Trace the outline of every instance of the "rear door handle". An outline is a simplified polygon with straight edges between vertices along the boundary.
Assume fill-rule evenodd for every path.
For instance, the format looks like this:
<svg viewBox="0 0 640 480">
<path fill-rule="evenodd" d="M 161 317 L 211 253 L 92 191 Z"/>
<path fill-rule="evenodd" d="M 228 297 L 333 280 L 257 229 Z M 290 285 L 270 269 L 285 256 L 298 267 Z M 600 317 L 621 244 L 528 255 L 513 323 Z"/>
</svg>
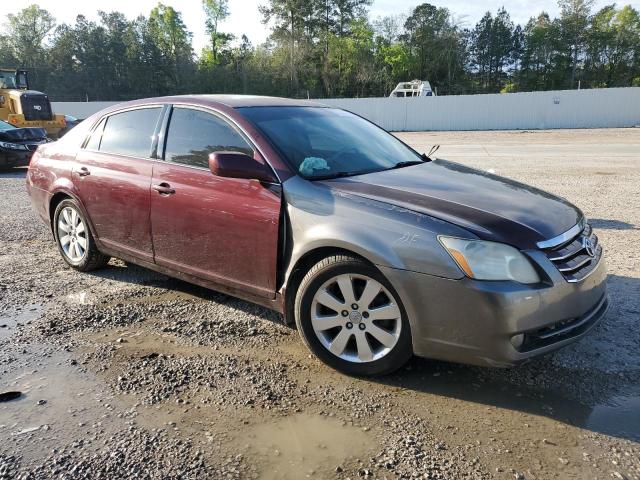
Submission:
<svg viewBox="0 0 640 480">
<path fill-rule="evenodd" d="M 90 175 L 90 172 L 87 167 L 82 167 L 77 170 L 77 174 L 82 177 Z"/>
<path fill-rule="evenodd" d="M 170 195 L 175 194 L 175 189 L 171 188 L 171 187 L 168 183 L 164 182 L 161 183 L 153 186 L 152 188 L 162 195 Z"/>
</svg>

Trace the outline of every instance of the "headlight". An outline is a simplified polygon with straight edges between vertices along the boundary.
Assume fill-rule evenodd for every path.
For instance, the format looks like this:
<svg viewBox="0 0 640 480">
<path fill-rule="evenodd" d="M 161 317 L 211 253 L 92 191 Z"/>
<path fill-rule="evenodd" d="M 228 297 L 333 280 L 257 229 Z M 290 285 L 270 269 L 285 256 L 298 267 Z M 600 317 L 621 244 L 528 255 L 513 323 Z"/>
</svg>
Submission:
<svg viewBox="0 0 640 480">
<path fill-rule="evenodd" d="M 25 145 L 12 143 L 6 142 L 0 142 L 0 147 L 8 149 L 17 150 L 28 150 L 26 146 Z"/>
<path fill-rule="evenodd" d="M 538 283 L 540 279 L 537 273 L 527 258 L 519 251 L 513 247 L 500 243 L 477 240 L 468 240 L 450 237 L 440 236 L 439 240 L 454 260 L 468 277 L 481 280 L 511 280 L 526 284 Z"/>
</svg>

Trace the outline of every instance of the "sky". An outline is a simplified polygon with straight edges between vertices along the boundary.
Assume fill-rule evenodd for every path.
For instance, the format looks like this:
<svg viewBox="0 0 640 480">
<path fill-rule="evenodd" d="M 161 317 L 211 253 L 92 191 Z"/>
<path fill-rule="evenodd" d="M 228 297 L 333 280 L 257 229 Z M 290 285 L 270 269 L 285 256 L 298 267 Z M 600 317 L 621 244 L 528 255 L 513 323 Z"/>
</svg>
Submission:
<svg viewBox="0 0 640 480">
<path fill-rule="evenodd" d="M 97 19 L 97 10 L 111 11 L 116 10 L 122 12 L 130 19 L 142 14 L 146 16 L 159 0 L 32 0 L 0 1 L 0 23 L 10 13 L 16 13 L 29 4 L 35 3 L 51 12 L 59 23 L 74 23 L 76 15 L 81 14 L 93 20 Z M 553 16 L 558 13 L 557 0 L 426 0 L 431 4 L 449 9 L 461 21 L 463 26 L 472 27 L 487 10 L 494 12 L 504 4 L 515 23 L 525 24 L 530 17 L 544 10 Z M 269 27 L 261 23 L 261 16 L 258 10 L 259 4 L 265 4 L 267 0 L 229 0 L 230 12 L 229 18 L 221 24 L 221 31 L 234 34 L 238 38 L 245 33 L 254 45 L 262 43 L 269 34 Z M 204 25 L 204 17 L 200 0 L 162 0 L 163 4 L 170 5 L 182 13 L 185 24 L 192 33 L 195 52 L 199 53 L 207 41 Z M 417 0 L 375 0 L 370 8 L 370 17 L 374 19 L 379 16 L 406 14 L 417 5 L 425 2 Z M 640 0 L 618 1 L 618 5 L 630 4 L 640 10 Z M 596 9 L 614 1 L 596 0 Z"/>
</svg>

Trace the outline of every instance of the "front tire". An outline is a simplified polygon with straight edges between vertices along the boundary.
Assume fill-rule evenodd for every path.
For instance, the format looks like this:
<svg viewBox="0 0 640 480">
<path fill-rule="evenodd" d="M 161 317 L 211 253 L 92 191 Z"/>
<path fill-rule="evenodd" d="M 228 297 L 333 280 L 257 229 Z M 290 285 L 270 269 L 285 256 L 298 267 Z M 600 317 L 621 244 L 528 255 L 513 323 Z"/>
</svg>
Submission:
<svg viewBox="0 0 640 480">
<path fill-rule="evenodd" d="M 355 375 L 382 375 L 390 373 L 403 366 L 412 355 L 411 333 L 405 310 L 391 284 L 375 267 L 359 258 L 346 255 L 336 255 L 324 259 L 313 266 L 300 283 L 295 300 L 295 321 L 302 338 L 312 352 L 326 364 L 345 373 Z"/>
<path fill-rule="evenodd" d="M 74 199 L 65 199 L 57 205 L 53 219 L 53 230 L 56 243 L 63 259 L 68 265 L 77 270 L 85 272 L 104 267 L 111 258 L 98 251 L 87 221 Z"/>
</svg>

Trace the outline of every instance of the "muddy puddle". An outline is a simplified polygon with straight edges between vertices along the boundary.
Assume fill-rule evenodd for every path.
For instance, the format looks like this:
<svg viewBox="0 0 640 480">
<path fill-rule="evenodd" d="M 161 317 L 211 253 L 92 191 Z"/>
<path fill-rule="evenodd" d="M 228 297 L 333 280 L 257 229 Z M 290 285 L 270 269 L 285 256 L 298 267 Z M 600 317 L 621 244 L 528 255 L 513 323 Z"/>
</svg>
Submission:
<svg viewBox="0 0 640 480">
<path fill-rule="evenodd" d="M 627 395 L 618 395 L 613 397 L 603 404 L 597 405 L 592 409 L 590 414 L 584 422 L 584 428 L 618 437 L 625 438 L 640 442 L 640 387 L 630 391 Z"/>
<path fill-rule="evenodd" d="M 372 435 L 357 427 L 351 426 L 335 418 L 305 413 L 293 415 L 250 426 L 242 437 L 235 439 L 239 449 L 256 468 L 261 479 L 270 480 L 295 480 L 308 477 L 327 478 L 335 475 L 336 468 L 356 458 L 364 458 L 375 452 L 377 443 Z"/>
<path fill-rule="evenodd" d="M 640 385 L 634 385 L 623 389 L 610 391 L 596 396 L 592 405 L 567 397 L 565 393 L 556 389 L 513 385 L 506 382 L 482 380 L 477 377 L 475 369 L 452 365 L 450 371 L 440 368 L 448 364 L 417 360 L 418 371 L 404 372 L 401 378 L 393 382 L 393 386 L 399 386 L 412 404 L 416 396 L 421 397 L 425 394 L 432 396 L 434 404 L 444 408 L 453 407 L 458 400 L 459 409 L 474 405 L 479 406 L 496 407 L 506 412 L 510 411 L 544 417 L 572 426 L 629 440 L 640 441 Z"/>
<path fill-rule="evenodd" d="M 18 326 L 26 324 L 37 319 L 42 311 L 43 307 L 39 304 L 30 304 L 22 308 L 0 314 L 0 341 L 12 336 Z"/>
<path fill-rule="evenodd" d="M 11 401 L 0 403 L 0 438 L 4 438 L 25 460 L 36 459 L 50 453 L 52 449 L 69 443 L 79 437 L 78 432 L 84 432 L 84 447 L 90 447 L 93 439 L 97 433 L 115 432 L 124 427 L 124 420 L 117 418 L 115 399 L 112 394 L 104 391 L 95 376 L 82 370 L 67 353 L 43 353 L 44 347 L 37 345 L 29 345 L 31 355 L 38 355 L 39 359 L 37 363 L 29 364 L 17 369 L 15 374 L 1 376 L 0 381 L 0 391 L 17 391 L 23 393 L 20 397 Z"/>
<path fill-rule="evenodd" d="M 211 354 L 215 351 L 212 347 L 194 345 L 186 340 L 172 334 L 149 331 L 140 326 L 136 328 L 123 328 L 107 329 L 83 334 L 79 336 L 82 340 L 89 342 L 88 346 L 82 347 L 80 351 L 87 353 L 94 349 L 96 345 L 112 344 L 116 346 L 120 358 L 137 357 L 152 354 L 176 355 L 184 357 Z"/>
</svg>

